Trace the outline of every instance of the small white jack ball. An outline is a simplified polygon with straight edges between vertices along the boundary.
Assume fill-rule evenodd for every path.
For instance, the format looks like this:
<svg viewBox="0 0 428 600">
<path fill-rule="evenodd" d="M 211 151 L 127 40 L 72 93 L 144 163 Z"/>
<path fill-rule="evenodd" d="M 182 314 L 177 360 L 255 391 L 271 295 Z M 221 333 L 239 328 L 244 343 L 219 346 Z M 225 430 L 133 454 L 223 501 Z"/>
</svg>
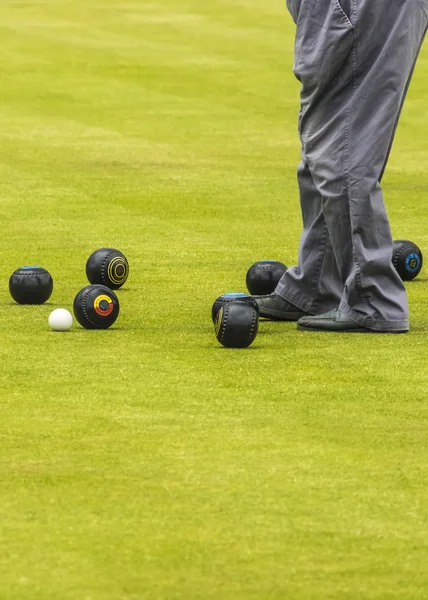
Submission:
<svg viewBox="0 0 428 600">
<path fill-rule="evenodd" d="M 50 328 L 54 331 L 67 331 L 71 328 L 73 320 L 71 313 L 67 310 L 62 308 L 58 308 L 53 311 L 49 316 L 48 321 Z"/>
</svg>

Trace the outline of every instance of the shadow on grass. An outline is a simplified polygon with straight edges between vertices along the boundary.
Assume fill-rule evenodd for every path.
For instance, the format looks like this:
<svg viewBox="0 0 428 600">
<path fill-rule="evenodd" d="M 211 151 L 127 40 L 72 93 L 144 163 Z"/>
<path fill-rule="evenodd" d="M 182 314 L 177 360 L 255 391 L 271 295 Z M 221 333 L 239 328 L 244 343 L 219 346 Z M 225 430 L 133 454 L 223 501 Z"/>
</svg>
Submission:
<svg viewBox="0 0 428 600">
<path fill-rule="evenodd" d="M 105 332 L 110 333 L 133 330 L 131 329 L 133 328 L 114 327 L 106 328 L 105 329 L 101 328 L 87 328 L 81 327 L 77 325 L 76 327 L 69 330 L 69 332 L 74 333 L 100 333 Z"/>
<path fill-rule="evenodd" d="M 198 347 L 202 348 L 207 349 L 214 351 L 242 351 L 240 352 L 247 351 L 259 351 L 263 350 L 263 347 L 256 344 L 245 348 L 236 348 L 226 347 L 222 346 L 219 342 L 217 345 L 211 343 L 209 344 L 205 344 Z"/>
<path fill-rule="evenodd" d="M 30 307 L 32 308 L 37 307 L 41 307 L 45 306 L 50 307 L 54 307 L 58 306 L 58 303 L 50 302 L 46 302 L 42 304 L 20 304 L 11 300 L 11 301 L 4 302 L 0 302 L 0 306 L 13 306 L 21 308 Z"/>
<path fill-rule="evenodd" d="M 260 319 L 258 332 L 257 336 L 275 336 L 282 335 L 291 331 L 297 330 L 296 326 L 296 322 L 278 322 L 266 320 L 266 321 Z"/>
</svg>

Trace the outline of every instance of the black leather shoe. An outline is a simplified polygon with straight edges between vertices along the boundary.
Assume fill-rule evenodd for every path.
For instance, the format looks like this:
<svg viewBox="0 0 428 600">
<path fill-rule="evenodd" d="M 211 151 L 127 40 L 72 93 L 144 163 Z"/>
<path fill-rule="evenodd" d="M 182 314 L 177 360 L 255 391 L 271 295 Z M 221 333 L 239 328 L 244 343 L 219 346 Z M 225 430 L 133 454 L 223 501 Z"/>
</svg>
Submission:
<svg viewBox="0 0 428 600">
<path fill-rule="evenodd" d="M 335 309 L 323 314 L 314 316 L 307 316 L 298 320 L 297 329 L 305 331 L 322 332 L 333 332 L 356 333 L 382 333 L 361 326 L 350 319 L 340 309 Z M 397 330 L 395 331 L 388 331 L 383 333 L 406 333 L 408 330 Z"/>
<path fill-rule="evenodd" d="M 278 321 L 297 321 L 302 317 L 308 314 L 303 311 L 276 294 L 269 294 L 271 295 L 252 296 L 259 306 L 259 311 L 260 317 L 267 319 Z"/>
</svg>

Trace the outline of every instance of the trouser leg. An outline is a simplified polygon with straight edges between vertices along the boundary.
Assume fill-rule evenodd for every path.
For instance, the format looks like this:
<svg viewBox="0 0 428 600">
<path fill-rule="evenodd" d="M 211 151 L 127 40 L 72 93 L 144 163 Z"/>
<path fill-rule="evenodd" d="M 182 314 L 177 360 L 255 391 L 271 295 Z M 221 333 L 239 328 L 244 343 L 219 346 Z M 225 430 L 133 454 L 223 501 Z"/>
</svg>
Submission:
<svg viewBox="0 0 428 600">
<path fill-rule="evenodd" d="M 297 172 L 300 195 L 300 200 L 303 224 L 303 229 L 300 242 L 298 266 L 290 267 L 277 286 L 275 292 L 308 313 L 319 314 L 338 306 L 343 290 L 343 284 L 340 278 L 332 248 L 328 231 L 323 212 L 323 199 L 316 186 L 310 171 L 304 151 L 302 151 L 302 159 Z M 297 288 L 296 294 L 292 291 Z"/>
<path fill-rule="evenodd" d="M 405 288 L 391 263 L 392 238 L 379 181 L 383 172 L 408 84 L 427 25 L 426 13 L 420 0 L 347 0 L 352 10 L 344 12 L 344 0 L 302 0 L 298 5 L 296 42 L 295 73 L 302 83 L 300 133 L 309 170 L 322 200 L 322 211 L 343 288 L 339 306 L 348 316 L 361 325 L 376 330 L 392 331 L 408 327 L 408 309 Z M 306 295 L 307 290 L 295 275 L 300 271 L 292 271 L 281 294 L 292 302 L 292 297 L 301 297 L 300 307 L 309 306 L 316 300 Z"/>
</svg>

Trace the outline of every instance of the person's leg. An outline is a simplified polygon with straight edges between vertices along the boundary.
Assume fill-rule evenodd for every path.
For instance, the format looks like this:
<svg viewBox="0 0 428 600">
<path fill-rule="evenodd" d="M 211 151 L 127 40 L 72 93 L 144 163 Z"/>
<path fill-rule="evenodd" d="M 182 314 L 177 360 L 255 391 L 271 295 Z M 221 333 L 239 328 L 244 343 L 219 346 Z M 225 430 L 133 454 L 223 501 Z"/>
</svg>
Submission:
<svg viewBox="0 0 428 600">
<path fill-rule="evenodd" d="M 341 280 L 345 284 L 339 307 L 350 319 L 363 327 L 378 331 L 402 331 L 408 329 L 408 312 L 405 288 L 392 263 L 392 238 L 379 181 L 383 172 L 409 80 L 427 25 L 427 17 L 420 0 L 351 0 L 352 12 L 345 13 L 343 0 L 301 0 L 297 22 L 295 73 L 302 83 L 301 138 L 312 177 L 323 200 L 323 212 Z M 288 282 L 281 294 L 289 299 L 297 297 L 302 290 L 297 280 Z"/>
<path fill-rule="evenodd" d="M 322 313 L 338 306 L 343 292 L 343 283 L 340 278 L 332 248 L 328 231 L 323 212 L 323 199 L 315 185 L 304 151 L 302 151 L 302 160 L 298 168 L 297 174 L 300 194 L 300 200 L 303 224 L 303 229 L 300 242 L 298 266 L 290 267 L 284 275 L 274 292 L 305 312 L 313 314 Z"/>
<path fill-rule="evenodd" d="M 344 280 L 341 280 L 333 250 L 323 210 L 323 198 L 314 181 L 302 142 L 302 159 L 297 171 L 303 227 L 300 241 L 298 266 L 290 267 L 281 280 L 272 296 L 256 297 L 260 310 L 260 314 L 264 317 L 285 320 L 297 320 L 303 313 L 320 314 L 338 306 L 344 289 Z M 301 56 L 305 38 L 311 30 L 311 11 L 316 18 L 316 6 L 312 9 L 310 0 L 287 0 L 287 5 L 292 16 L 297 25 L 295 51 L 295 74 L 300 80 Z M 347 55 L 342 52 L 336 57 L 329 56 L 327 64 L 332 63 L 337 71 L 343 66 Z M 305 112 L 304 89 L 302 95 L 302 104 L 299 120 L 299 130 L 301 130 Z M 351 46 L 350 44 L 346 54 L 350 54 Z M 320 48 L 321 56 L 326 52 Z M 349 2 L 353 0 L 341 0 Z"/>
<path fill-rule="evenodd" d="M 319 314 L 338 306 L 344 289 L 345 280 L 342 280 L 337 266 L 323 209 L 324 200 L 314 181 L 305 152 L 302 138 L 302 160 L 297 171 L 303 227 L 300 243 L 298 266 L 290 267 L 279 283 L 275 291 L 281 298 L 308 313 Z M 312 50 L 311 62 L 325 57 L 326 72 L 317 74 L 320 81 L 326 81 L 339 73 L 341 78 L 345 83 L 345 93 L 340 95 L 339 103 L 344 104 L 351 90 L 352 72 L 351 60 L 352 38 L 347 27 L 343 38 L 335 48 L 327 49 L 328 40 L 322 40 L 321 46 Z M 313 21 L 318 15 L 318 8 L 313 0 L 287 0 L 287 5 L 294 20 L 297 24 L 295 51 L 295 62 L 294 71 L 299 80 L 303 81 L 302 56 L 310 54 L 304 46 L 313 45 L 312 36 Z M 304 86 L 302 93 L 302 104 L 299 121 L 299 129 L 302 134 L 304 121 L 307 111 L 307 91 Z M 268 306 L 276 301 L 267 299 L 261 302 L 261 313 L 265 312 L 263 304 Z M 337 155 L 346 153 L 344 143 L 337 150 Z M 344 171 L 346 165 L 342 164 L 340 168 Z M 341 0 L 348 3 L 353 0 Z"/>
</svg>

